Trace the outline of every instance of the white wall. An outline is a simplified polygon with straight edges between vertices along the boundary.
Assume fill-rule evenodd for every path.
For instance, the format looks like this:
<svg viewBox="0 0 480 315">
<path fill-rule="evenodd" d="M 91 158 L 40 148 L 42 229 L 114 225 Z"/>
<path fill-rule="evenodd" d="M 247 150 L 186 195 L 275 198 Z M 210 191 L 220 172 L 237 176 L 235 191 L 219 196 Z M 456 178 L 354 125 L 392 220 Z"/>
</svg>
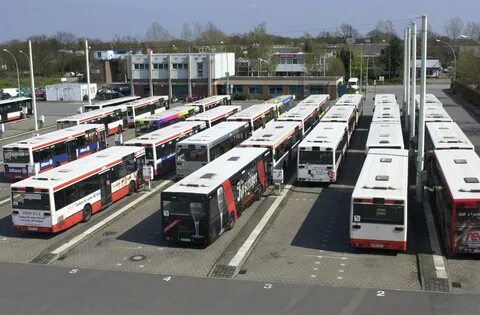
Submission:
<svg viewBox="0 0 480 315">
<path fill-rule="evenodd" d="M 88 94 L 87 84 L 58 84 L 56 85 L 52 85 L 46 86 L 46 97 L 47 101 L 83 101 L 83 96 Z M 96 97 L 97 89 L 97 83 L 90 83 L 91 93 L 91 97 L 92 99 Z"/>
</svg>

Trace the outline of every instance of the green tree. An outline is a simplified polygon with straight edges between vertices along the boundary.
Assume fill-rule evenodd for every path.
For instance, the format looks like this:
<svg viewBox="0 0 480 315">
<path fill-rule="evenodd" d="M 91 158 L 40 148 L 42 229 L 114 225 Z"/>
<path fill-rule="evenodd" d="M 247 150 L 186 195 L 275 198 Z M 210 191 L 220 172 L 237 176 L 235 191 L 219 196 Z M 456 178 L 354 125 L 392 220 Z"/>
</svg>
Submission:
<svg viewBox="0 0 480 315">
<path fill-rule="evenodd" d="M 403 46 L 400 40 L 397 36 L 392 36 L 388 43 L 388 47 L 382 50 L 381 54 L 379 59 L 383 66 L 385 72 L 388 76 L 390 78 L 400 75 L 400 69 L 403 62 Z"/>
</svg>

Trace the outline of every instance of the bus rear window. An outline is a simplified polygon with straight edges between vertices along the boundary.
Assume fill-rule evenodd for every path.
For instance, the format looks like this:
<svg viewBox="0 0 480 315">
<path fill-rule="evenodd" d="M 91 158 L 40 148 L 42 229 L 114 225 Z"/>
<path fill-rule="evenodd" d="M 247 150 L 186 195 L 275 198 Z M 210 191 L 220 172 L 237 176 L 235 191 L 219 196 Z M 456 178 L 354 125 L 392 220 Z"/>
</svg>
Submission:
<svg viewBox="0 0 480 315">
<path fill-rule="evenodd" d="M 457 208 L 457 216 L 456 220 L 458 226 L 473 227 L 480 227 L 480 209 L 478 208 Z"/>
<path fill-rule="evenodd" d="M 333 155 L 331 151 L 306 151 L 300 150 L 299 157 L 299 163 L 302 164 L 310 164 L 329 165 L 333 165 Z"/>
<path fill-rule="evenodd" d="M 207 151 L 206 149 L 202 149 L 198 148 L 200 149 L 180 149 L 177 154 L 179 155 L 179 160 L 188 161 L 192 161 L 207 162 Z"/>
<path fill-rule="evenodd" d="M 37 210 L 50 211 L 50 204 L 49 197 L 48 193 L 28 192 L 12 192 L 12 204 L 14 209 Z"/>
<path fill-rule="evenodd" d="M 163 194 L 162 199 L 163 211 L 168 211 L 170 215 L 180 215 L 187 216 L 204 217 L 206 214 L 205 202 L 201 197 L 185 195 L 173 195 Z"/>
<path fill-rule="evenodd" d="M 404 225 L 404 206 L 400 205 L 386 205 L 366 204 L 354 203 L 353 210 L 353 222 L 360 223 L 380 223 L 387 224 Z"/>
<path fill-rule="evenodd" d="M 23 150 L 13 151 L 9 151 L 5 150 L 4 153 L 4 162 L 7 163 L 29 163 L 30 161 L 29 153 L 28 149 L 21 149 Z"/>
</svg>

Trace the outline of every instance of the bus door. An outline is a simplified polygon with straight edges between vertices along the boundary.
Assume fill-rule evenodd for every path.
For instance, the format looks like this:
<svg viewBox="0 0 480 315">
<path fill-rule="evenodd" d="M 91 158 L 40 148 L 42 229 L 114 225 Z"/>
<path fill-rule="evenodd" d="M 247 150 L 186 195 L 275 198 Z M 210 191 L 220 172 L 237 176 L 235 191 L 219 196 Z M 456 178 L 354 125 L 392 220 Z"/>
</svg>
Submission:
<svg viewBox="0 0 480 315">
<path fill-rule="evenodd" d="M 100 174 L 99 175 L 100 184 L 101 200 L 102 205 L 104 205 L 108 204 L 112 202 L 111 179 L 111 173 L 109 168 L 108 170 Z"/>
<path fill-rule="evenodd" d="M 67 152 L 67 160 L 69 161 L 73 161 L 77 159 L 77 152 L 76 139 L 71 139 L 73 140 L 67 140 L 66 144 Z"/>
</svg>

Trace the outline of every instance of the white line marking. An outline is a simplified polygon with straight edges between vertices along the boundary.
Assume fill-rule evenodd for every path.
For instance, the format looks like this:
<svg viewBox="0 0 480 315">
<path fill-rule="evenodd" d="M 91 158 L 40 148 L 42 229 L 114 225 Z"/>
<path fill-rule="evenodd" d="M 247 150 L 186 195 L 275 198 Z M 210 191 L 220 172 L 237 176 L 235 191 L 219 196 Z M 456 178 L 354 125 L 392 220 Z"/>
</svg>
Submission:
<svg viewBox="0 0 480 315">
<path fill-rule="evenodd" d="M 55 255 L 58 255 L 72 248 L 95 232 L 102 227 L 116 218 L 135 205 L 141 202 L 145 199 L 159 190 L 171 182 L 170 180 L 167 180 L 149 192 L 138 198 L 129 204 L 128 204 L 122 208 L 106 218 L 72 239 L 54 250 L 50 252 Z"/>
<path fill-rule="evenodd" d="M 434 252 L 432 255 L 436 273 L 437 278 L 448 279 L 448 275 L 445 267 L 445 263 L 444 256 L 440 253 L 442 253 L 438 240 L 437 233 L 433 217 L 428 199 L 424 196 L 423 203 L 425 212 L 427 227 L 429 234 L 430 242 L 432 249 Z"/>
<path fill-rule="evenodd" d="M 5 199 L 1 201 L 0 200 L 0 205 L 10 201 L 10 198 L 7 198 Z"/>
<path fill-rule="evenodd" d="M 245 259 L 247 254 L 252 247 L 255 241 L 259 236 L 265 227 L 266 225 L 290 190 L 295 179 L 294 175 L 287 185 L 286 185 L 282 195 L 277 197 L 255 228 L 252 232 L 229 263 L 229 266 L 233 266 L 235 267 L 239 266 L 241 262 Z"/>
<path fill-rule="evenodd" d="M 36 130 L 32 130 L 28 131 L 18 134 L 4 138 L 1 138 L 0 141 L 3 141 L 19 137 L 29 134 L 32 134 L 32 137 L 34 133 L 38 133 L 38 132 L 54 128 L 57 126 L 55 125 L 50 125 L 52 126 L 48 126 L 41 129 Z"/>
<path fill-rule="evenodd" d="M 348 149 L 347 152 L 350 153 L 361 153 L 365 154 L 365 150 L 352 149 Z"/>
</svg>

